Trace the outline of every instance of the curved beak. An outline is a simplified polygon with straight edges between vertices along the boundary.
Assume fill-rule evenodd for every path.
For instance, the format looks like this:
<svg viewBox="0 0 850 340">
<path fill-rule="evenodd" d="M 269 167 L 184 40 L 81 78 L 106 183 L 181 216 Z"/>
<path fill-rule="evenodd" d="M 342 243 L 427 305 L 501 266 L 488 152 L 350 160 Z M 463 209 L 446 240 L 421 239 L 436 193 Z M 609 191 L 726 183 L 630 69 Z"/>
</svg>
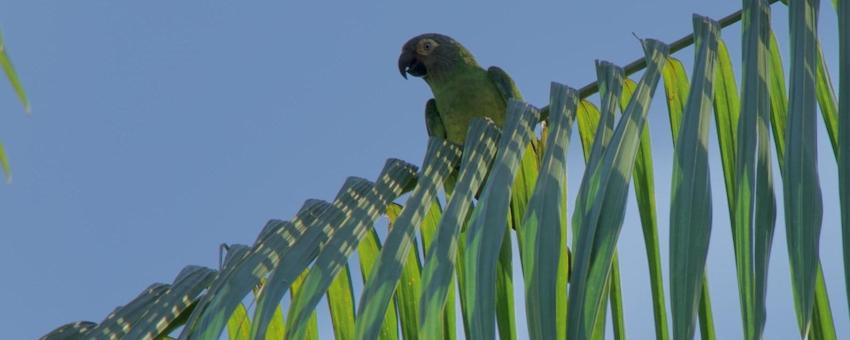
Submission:
<svg viewBox="0 0 850 340">
<path fill-rule="evenodd" d="M 401 54 L 398 60 L 398 65 L 399 71 L 404 78 L 407 79 L 407 73 L 416 77 L 421 77 L 426 75 L 427 71 L 424 64 L 420 61 L 414 53 L 410 51 L 404 50 Z"/>
<path fill-rule="evenodd" d="M 399 71 L 404 78 L 407 79 L 407 71 L 410 66 L 415 62 L 415 57 L 413 54 L 406 51 L 403 51 L 398 60 L 398 65 Z"/>
</svg>

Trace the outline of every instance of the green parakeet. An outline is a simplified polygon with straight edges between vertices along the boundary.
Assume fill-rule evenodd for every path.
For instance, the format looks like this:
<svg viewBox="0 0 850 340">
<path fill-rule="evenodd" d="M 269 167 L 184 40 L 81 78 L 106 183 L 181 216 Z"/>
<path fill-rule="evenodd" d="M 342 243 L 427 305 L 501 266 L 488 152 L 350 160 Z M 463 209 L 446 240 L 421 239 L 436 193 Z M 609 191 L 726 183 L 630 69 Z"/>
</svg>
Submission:
<svg viewBox="0 0 850 340">
<path fill-rule="evenodd" d="M 462 145 L 472 118 L 484 116 L 489 117 L 499 126 L 504 126 L 507 102 L 511 98 L 522 101 L 522 97 L 515 83 L 505 71 L 498 67 L 492 66 L 485 70 L 477 62 L 471 52 L 453 38 L 432 32 L 414 37 L 404 44 L 398 62 L 399 71 L 405 79 L 409 75 L 423 78 L 431 89 L 434 98 L 427 101 L 425 110 L 426 124 L 429 136 L 441 137 L 453 143 Z M 535 137 L 526 153 L 526 157 L 533 155 L 538 161 L 542 156 L 542 150 L 538 145 Z M 518 224 L 522 211 L 514 211 L 512 215 L 514 227 Z M 521 181 L 526 177 L 522 173 L 529 164 L 524 164 L 516 181 Z M 449 187 L 453 187 L 455 178 L 451 177 L 447 180 Z M 541 114 L 545 116 L 549 114 L 544 110 Z"/>
<path fill-rule="evenodd" d="M 504 125 L 507 100 L 511 98 L 522 100 L 521 95 L 513 80 L 500 68 L 493 66 L 485 70 L 476 61 L 470 51 L 449 36 L 433 33 L 418 35 L 405 43 L 398 61 L 399 71 L 405 79 L 409 75 L 423 78 L 430 87 L 434 97 L 426 103 L 426 124 L 429 136 L 437 136 L 459 145 L 463 144 L 469 124 L 473 118 L 487 116 L 500 126 Z"/>
</svg>

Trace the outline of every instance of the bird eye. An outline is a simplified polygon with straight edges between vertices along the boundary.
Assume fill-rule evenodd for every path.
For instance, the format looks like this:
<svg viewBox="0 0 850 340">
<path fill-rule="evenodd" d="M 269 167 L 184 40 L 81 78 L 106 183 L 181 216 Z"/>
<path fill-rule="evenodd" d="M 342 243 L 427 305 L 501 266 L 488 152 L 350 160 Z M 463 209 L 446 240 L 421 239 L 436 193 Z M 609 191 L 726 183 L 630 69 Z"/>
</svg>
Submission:
<svg viewBox="0 0 850 340">
<path fill-rule="evenodd" d="M 426 50 L 430 50 L 431 48 L 432 47 L 430 42 L 426 42 L 424 45 L 424 47 Z"/>
</svg>

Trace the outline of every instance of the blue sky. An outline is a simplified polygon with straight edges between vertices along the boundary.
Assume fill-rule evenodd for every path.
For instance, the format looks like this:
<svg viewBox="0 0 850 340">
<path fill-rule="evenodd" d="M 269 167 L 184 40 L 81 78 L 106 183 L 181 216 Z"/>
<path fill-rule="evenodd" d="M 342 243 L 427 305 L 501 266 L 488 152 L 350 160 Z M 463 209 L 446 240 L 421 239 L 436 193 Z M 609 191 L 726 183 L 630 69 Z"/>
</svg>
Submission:
<svg viewBox="0 0 850 340">
<path fill-rule="evenodd" d="M 0 2 L 0 28 L 32 102 L 33 114 L 26 117 L 6 81 L 0 87 L 0 137 L 12 162 L 14 183 L 0 186 L 0 267 L 4 275 L 0 283 L 0 323 L 7 339 L 33 339 L 66 322 L 86 319 L 97 322 L 151 283 L 170 282 L 185 264 L 217 266 L 219 243 L 251 243 L 269 218 L 289 219 L 307 198 L 331 199 L 347 176 L 376 177 L 386 158 L 395 157 L 414 163 L 421 162 L 426 140 L 423 118 L 424 104 L 431 94 L 422 80 L 402 80 L 395 65 L 402 43 L 423 31 L 450 34 L 471 49 L 482 65 L 499 65 L 513 76 L 529 102 L 543 106 L 551 80 L 579 88 L 595 79 L 593 60 L 602 58 L 622 65 L 642 55 L 634 34 L 670 42 L 691 31 L 691 13 L 720 18 L 741 6 L 739 1 L 617 1 L 553 2 L 536 4 L 431 2 L 414 4 L 385 1 L 371 4 L 311 2 L 296 5 L 277 1 L 234 2 L 226 1 L 71 2 L 46 0 Z M 712 131 L 715 222 L 708 265 L 718 338 L 740 338 L 740 318 L 730 234 L 715 139 Z M 620 244 L 626 327 L 631 338 L 650 338 L 653 331 L 643 243 L 634 203 L 629 204 Z M 839 336 L 850 336 L 842 269 L 835 162 L 825 137 L 819 145 L 825 212 L 821 254 Z M 790 290 L 783 222 L 779 215 L 770 272 L 766 339 L 793 337 L 797 333 Z M 661 246 L 666 269 L 668 207 L 672 148 L 661 88 L 650 112 Z M 826 0 L 821 13 L 822 45 L 834 75 L 837 70 L 836 15 Z M 578 140 L 574 137 L 569 152 L 569 190 L 572 203 L 583 168 Z M 785 9 L 776 5 L 774 23 L 787 60 L 787 18 Z M 740 70 L 739 27 L 723 31 Z M 679 53 L 690 71 L 691 53 Z"/>
</svg>

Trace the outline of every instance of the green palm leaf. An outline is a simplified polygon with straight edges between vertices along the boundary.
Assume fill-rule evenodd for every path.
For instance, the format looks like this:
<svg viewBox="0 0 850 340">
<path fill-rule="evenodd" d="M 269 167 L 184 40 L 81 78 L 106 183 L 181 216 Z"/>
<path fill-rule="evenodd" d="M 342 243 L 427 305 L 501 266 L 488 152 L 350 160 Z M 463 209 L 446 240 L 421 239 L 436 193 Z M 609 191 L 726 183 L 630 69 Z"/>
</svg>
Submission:
<svg viewBox="0 0 850 340">
<path fill-rule="evenodd" d="M 602 303 L 602 289 L 607 279 L 616 241 L 623 221 L 625 200 L 627 197 L 628 185 L 639 143 L 640 134 L 644 125 L 649 103 L 660 77 L 660 70 L 667 55 L 668 47 L 662 43 L 654 40 L 646 40 L 644 44 L 648 67 L 624 116 L 620 121 L 602 160 L 600 169 L 590 175 L 598 178 L 599 187 L 590 209 L 582 220 L 576 251 L 574 281 L 570 286 L 570 297 L 568 319 L 568 338 L 587 338 L 596 321 L 596 312 Z"/>
<path fill-rule="evenodd" d="M 214 302 L 219 306 L 213 305 L 213 311 L 217 308 L 227 311 L 237 307 L 241 302 L 244 296 L 260 284 L 265 274 L 279 263 L 281 254 L 293 244 L 298 237 L 306 231 L 306 227 L 314 222 L 318 216 L 331 208 L 331 204 L 317 200 L 307 200 L 291 222 L 272 220 L 268 222 L 259 235 L 257 240 L 252 248 L 231 248 L 218 276 L 212 284 L 205 295 L 198 303 L 180 338 L 186 338 L 198 327 L 199 321 L 207 308 Z M 225 319 L 223 314 L 220 320 Z"/>
<path fill-rule="evenodd" d="M 849 5 L 834 1 L 839 14 L 840 84 L 838 101 L 816 33 L 818 0 L 791 1 L 791 88 L 786 87 L 779 45 L 769 26 L 771 0 L 745 0 L 744 9 L 717 22 L 695 15 L 695 33 L 668 45 L 652 40 L 643 41 L 645 57 L 621 69 L 605 61 L 597 64 L 598 81 L 577 91 L 552 83 L 549 105 L 539 112 L 530 105 L 511 101 L 503 136 L 493 123 L 483 119 L 472 123 L 463 149 L 432 138 L 422 169 L 391 159 L 375 182 L 349 177 L 332 203 L 309 199 L 291 221 L 269 220 L 252 246 L 231 245 L 219 272 L 189 265 L 171 284 L 155 284 L 99 323 L 80 322 L 63 325 L 44 337 L 165 338 L 182 326 L 181 339 L 219 337 L 226 327 L 230 339 L 318 338 L 316 307 L 325 296 L 335 339 L 456 338 L 455 329 L 460 316 L 465 338 L 517 338 L 511 232 L 516 230 L 529 338 L 605 338 L 609 306 L 614 338 L 626 338 L 617 248 L 630 184 L 633 179 L 648 263 L 652 306 L 656 339 L 669 339 L 655 204 L 652 152 L 647 113 L 659 79 L 663 79 L 674 149 L 670 225 L 670 302 L 674 339 L 693 339 L 698 319 L 702 339 L 716 338 L 705 267 L 713 218 L 708 158 L 708 104 L 712 104 L 731 224 L 744 338 L 760 340 L 768 316 L 765 306 L 776 210 L 770 148 L 771 131 L 782 178 L 787 237 L 793 288 L 792 293 L 802 338 L 836 339 L 832 312 L 818 255 L 822 206 L 817 165 L 816 109 L 819 105 L 839 167 L 846 282 L 850 282 L 850 191 L 845 180 L 850 174 L 850 138 L 839 132 L 850 128 L 847 55 Z M 567 197 L 566 158 L 575 119 L 586 164 L 572 218 L 572 256 L 567 249 Z M 738 93 L 733 65 L 718 29 L 743 19 L 742 93 Z M 667 55 L 695 43 L 693 80 L 689 82 L 683 63 Z M 349 259 L 357 249 L 363 290 L 356 310 Z M 0 61 L 23 103 L 28 105 L 0 40 Z M 391 229 L 383 243 L 373 223 L 384 213 Z M 285 324 L 280 302 L 288 290 L 292 295 Z M 639 85 L 625 77 L 646 67 Z M 0 145 L 0 166 L 9 177 L 7 157 Z M 600 109 L 585 99 L 599 90 Z M 539 141 L 533 129 L 544 119 Z M 399 205 L 391 202 L 412 189 Z M 446 187 L 442 209 L 439 186 Z M 624 115 L 616 119 L 617 106 Z M 454 315 L 458 302 L 462 313 Z"/>
<path fill-rule="evenodd" d="M 2 33 L 0 33 L 0 65 L 17 95 L 19 100 L 23 104 L 25 112 L 31 112 L 31 107 L 25 91 L 12 64 L 11 60 L 7 52 L 5 44 L 3 40 Z M 7 183 L 11 181 L 12 177 L 11 168 L 9 164 L 8 158 L 2 144 L 0 144 L 0 168 L 3 172 Z"/>
<path fill-rule="evenodd" d="M 496 304 L 496 287 L 497 261 L 502 250 L 502 244 L 508 224 L 506 212 L 510 203 L 510 192 L 515 172 L 520 164 L 522 155 L 533 135 L 532 128 L 540 118 L 537 111 L 526 105 L 512 100 L 508 106 L 507 115 L 508 119 L 500 142 L 493 169 L 481 195 L 478 207 L 474 210 L 466 236 L 466 250 L 462 259 L 464 266 L 463 275 L 466 286 L 466 298 L 469 303 L 467 313 L 470 320 L 470 334 L 472 338 L 493 338 Z"/>
<path fill-rule="evenodd" d="M 791 33 L 791 81 L 788 124 L 786 133 L 785 172 L 783 179 L 783 185 L 785 192 L 785 215 L 788 250 L 791 261 L 792 280 L 796 291 L 795 300 L 801 311 L 798 315 L 798 321 L 801 326 L 801 336 L 807 334 L 812 318 L 819 256 L 818 252 L 822 215 L 822 201 L 817 166 L 815 99 L 815 74 L 811 71 L 816 69 L 817 58 L 816 45 L 817 16 L 819 1 L 815 0 L 791 2 L 789 10 Z"/>
<path fill-rule="evenodd" d="M 270 273 L 268 282 L 260 292 L 252 326 L 252 338 L 263 338 L 269 321 L 278 303 L 289 288 L 290 284 L 315 258 L 329 239 L 341 230 L 357 230 L 361 224 L 371 225 L 386 208 L 390 201 L 399 195 L 414 179 L 416 167 L 399 160 L 389 159 L 378 178 L 376 184 L 361 192 L 354 191 L 340 200 L 340 214 L 324 214 L 317 219 L 316 226 L 309 228 L 306 234 L 293 245 L 281 261 L 288 265 L 280 266 Z M 305 279 L 303 290 L 309 292 L 314 289 Z"/>
<path fill-rule="evenodd" d="M 0 33 L 0 66 L 2 68 L 19 99 L 24 108 L 27 113 L 31 112 L 31 107 L 25 91 L 15 70 L 7 51 L 2 35 Z"/>
<path fill-rule="evenodd" d="M 840 76 L 839 87 L 846 90 L 840 92 L 839 103 L 839 154 L 838 158 L 839 180 L 839 189 L 841 209 L 841 217 L 843 241 L 843 254 L 845 278 L 845 287 L 848 297 L 850 296 L 850 181 L 850 144 L 850 97 L 850 83 L 850 3 L 842 1 L 837 4 L 839 23 L 839 72 Z M 850 306 L 850 299 L 848 298 L 848 306 Z"/>
<path fill-rule="evenodd" d="M 341 227 L 325 244 L 314 265 L 310 271 L 304 283 L 305 290 L 292 302 L 289 313 L 288 326 L 288 338 L 295 336 L 304 330 L 308 317 L 330 285 L 333 279 L 346 265 L 346 260 L 355 249 L 371 225 L 372 219 L 366 223 L 349 223 Z M 419 176 L 419 183 L 408 201 L 415 202 L 426 202 L 416 214 L 422 214 L 436 193 L 437 187 L 443 180 L 458 161 L 460 157 L 460 150 L 445 141 L 432 139 L 421 170 Z M 339 335 L 354 334 L 354 308 L 352 300 L 351 309 L 350 329 L 343 328 Z M 394 224 L 394 230 L 401 230 L 400 224 Z M 402 187 L 406 183 L 399 183 Z M 404 209 L 400 217 L 404 216 Z M 348 276 L 347 269 L 344 274 Z"/>
<path fill-rule="evenodd" d="M 687 98 L 683 120 L 678 132 L 673 164 L 670 225 L 670 268 L 671 309 L 673 317 L 673 333 L 675 339 L 693 339 L 708 250 L 712 219 L 711 190 L 708 163 L 708 150 L 709 106 L 713 97 L 713 82 L 715 58 L 717 51 L 717 38 L 719 34 L 719 24 L 707 18 L 694 16 L 694 25 L 696 50 L 693 85 Z"/>
<path fill-rule="evenodd" d="M 360 261 L 361 277 L 363 283 L 365 283 L 373 269 L 380 253 L 380 241 L 377 233 L 374 228 L 369 231 L 367 236 L 362 240 L 358 249 L 358 253 Z M 394 304 L 390 304 L 383 319 L 383 325 L 379 333 L 379 339 L 384 340 L 394 340 L 398 339 L 398 329 L 397 310 Z M 393 210 L 398 209 L 400 212 L 400 207 L 393 203 L 388 208 L 388 213 Z"/>
<path fill-rule="evenodd" d="M 498 129 L 490 120 L 476 120 L 471 124 L 464 150 L 459 179 L 438 227 L 435 241 L 428 252 L 423 270 L 422 279 L 423 292 L 420 302 L 420 337 L 427 339 L 437 338 L 440 312 L 447 308 L 446 304 L 455 270 L 464 239 L 461 233 L 461 227 L 464 223 L 471 205 L 473 196 L 478 192 L 491 162 L 495 156 L 499 133 Z"/>
<path fill-rule="evenodd" d="M 550 92 L 549 133 L 539 177 L 524 217 L 521 230 L 523 271 L 525 280 L 526 310 L 528 321 L 529 337 L 534 339 L 561 338 L 565 336 L 566 299 L 564 293 L 567 287 L 567 269 L 569 260 L 566 255 L 566 156 L 578 98 L 575 90 L 553 82 Z"/>
</svg>

